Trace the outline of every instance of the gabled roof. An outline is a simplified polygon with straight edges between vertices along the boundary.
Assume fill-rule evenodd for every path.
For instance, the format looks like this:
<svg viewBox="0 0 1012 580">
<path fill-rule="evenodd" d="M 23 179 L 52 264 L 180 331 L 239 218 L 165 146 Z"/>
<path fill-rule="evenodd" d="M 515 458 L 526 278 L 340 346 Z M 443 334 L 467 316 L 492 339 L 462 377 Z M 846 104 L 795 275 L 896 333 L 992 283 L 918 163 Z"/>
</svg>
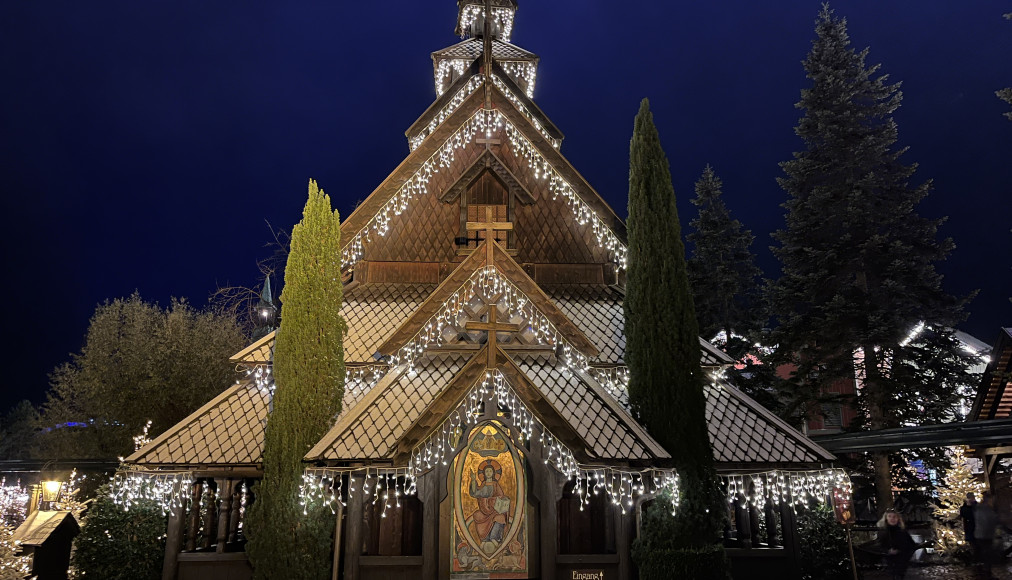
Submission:
<svg viewBox="0 0 1012 580">
<path fill-rule="evenodd" d="M 418 367 L 414 379 L 402 373 L 398 380 L 383 381 L 336 425 L 305 457 L 310 461 L 405 461 L 412 448 L 430 434 L 485 375 L 485 348 L 468 359 L 458 355 L 425 359 Z M 550 431 L 584 461 L 651 461 L 668 459 L 669 455 L 658 445 L 623 411 L 606 398 L 603 389 L 593 388 L 576 375 L 566 378 L 549 358 L 515 359 L 500 349 L 497 356 L 498 367 L 515 391 Z"/>
<path fill-rule="evenodd" d="M 436 289 L 397 329 L 378 349 L 382 354 L 393 355 L 437 315 L 445 302 L 479 270 L 488 266 L 492 266 L 526 295 L 537 310 L 549 320 L 568 342 L 584 354 L 592 357 L 598 355 L 598 348 L 556 306 L 552 301 L 499 244 L 493 241 L 493 264 L 487 264 L 486 252 L 487 244 L 491 241 L 483 241 Z"/>
<path fill-rule="evenodd" d="M 483 41 L 476 39 L 468 39 L 449 47 L 432 52 L 432 60 L 456 59 L 472 61 L 481 56 L 483 51 Z M 493 38 L 493 58 L 500 61 L 528 61 L 539 62 L 538 56 L 516 45 Z"/>
<path fill-rule="evenodd" d="M 356 242 L 356 238 L 399 192 L 401 187 L 435 154 L 439 151 L 465 122 L 483 106 L 483 91 L 475 91 L 406 158 L 352 213 L 342 224 L 343 251 Z M 569 162 L 548 141 L 496 86 L 490 84 L 489 89 L 493 105 L 554 168 L 572 187 L 577 196 L 590 207 L 624 245 L 625 225 L 610 207 Z M 412 197 L 403 213 L 409 216 L 418 204 L 429 203 L 439 197 L 445 188 L 456 182 L 482 151 L 483 147 L 472 139 L 455 150 L 459 161 L 442 168 L 428 180 L 428 194 Z M 533 180 L 533 176 L 516 174 L 517 178 L 533 192 L 526 180 Z M 373 233 L 371 245 L 383 244 L 383 236 Z M 589 236 L 585 242 L 591 246 L 596 243 Z M 449 239 L 456 235 L 451 233 Z"/>
</svg>

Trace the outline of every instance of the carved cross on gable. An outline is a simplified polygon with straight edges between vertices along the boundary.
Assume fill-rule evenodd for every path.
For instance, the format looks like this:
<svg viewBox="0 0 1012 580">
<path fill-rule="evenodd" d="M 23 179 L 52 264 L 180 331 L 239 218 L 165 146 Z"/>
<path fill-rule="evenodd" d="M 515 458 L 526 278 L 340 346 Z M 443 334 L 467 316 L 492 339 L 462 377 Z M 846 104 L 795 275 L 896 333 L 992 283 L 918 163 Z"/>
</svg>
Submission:
<svg viewBox="0 0 1012 580">
<path fill-rule="evenodd" d="M 509 222 L 498 222 L 494 221 L 493 210 L 490 206 L 486 211 L 485 222 L 466 222 L 466 228 L 468 232 L 475 231 L 485 231 L 486 253 L 486 265 L 491 266 L 493 262 L 493 245 L 495 242 L 495 231 L 508 231 L 513 229 L 513 224 Z"/>
<path fill-rule="evenodd" d="M 519 325 L 506 323 L 498 323 L 497 318 L 497 307 L 495 303 L 490 303 L 487 316 L 487 322 L 470 321 L 465 324 L 465 329 L 471 331 L 487 331 L 488 337 L 486 342 L 487 352 L 487 359 L 486 368 L 490 370 L 496 368 L 497 337 L 496 333 L 499 331 L 508 332 L 519 332 Z"/>
</svg>

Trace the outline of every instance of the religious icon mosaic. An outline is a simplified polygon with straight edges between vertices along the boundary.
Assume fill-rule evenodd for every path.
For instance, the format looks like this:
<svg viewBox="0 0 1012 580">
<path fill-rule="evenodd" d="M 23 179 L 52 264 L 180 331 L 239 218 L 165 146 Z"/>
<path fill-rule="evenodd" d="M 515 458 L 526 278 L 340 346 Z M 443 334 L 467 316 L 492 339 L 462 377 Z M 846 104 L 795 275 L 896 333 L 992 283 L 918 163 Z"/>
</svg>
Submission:
<svg viewBox="0 0 1012 580">
<path fill-rule="evenodd" d="M 454 460 L 452 476 L 453 518 L 451 537 L 452 554 L 451 575 L 457 578 L 528 578 L 528 545 L 526 507 L 527 485 L 523 458 L 510 439 L 505 427 L 496 422 L 489 422 L 473 428 L 466 446 Z"/>
</svg>

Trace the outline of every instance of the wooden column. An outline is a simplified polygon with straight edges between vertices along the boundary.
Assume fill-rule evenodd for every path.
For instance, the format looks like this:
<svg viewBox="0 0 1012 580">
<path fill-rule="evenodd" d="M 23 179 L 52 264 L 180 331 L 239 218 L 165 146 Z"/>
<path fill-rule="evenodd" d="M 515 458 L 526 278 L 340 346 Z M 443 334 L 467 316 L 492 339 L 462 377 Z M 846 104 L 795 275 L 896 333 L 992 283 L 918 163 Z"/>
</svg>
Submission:
<svg viewBox="0 0 1012 580">
<path fill-rule="evenodd" d="M 336 510 L 336 515 L 334 541 L 334 549 L 332 563 L 332 580 L 338 580 L 339 572 L 341 563 L 340 556 L 341 543 L 343 539 L 342 535 L 345 509 L 342 503 L 338 500 Z"/>
<path fill-rule="evenodd" d="M 176 580 L 178 568 L 178 556 L 182 549 L 185 512 L 182 506 L 178 506 L 171 509 L 168 520 L 166 540 L 165 555 L 163 563 L 162 580 Z"/>
<path fill-rule="evenodd" d="M 422 504 L 423 535 L 422 542 L 422 572 L 421 576 L 423 580 L 436 580 L 438 572 L 438 562 L 440 557 L 438 537 L 439 529 L 439 504 L 436 491 L 438 483 L 435 479 L 437 470 L 431 470 L 420 478 L 416 484 L 418 497 Z"/>
<path fill-rule="evenodd" d="M 191 497 L 189 504 L 189 533 L 186 542 L 186 551 L 193 552 L 196 548 L 197 531 L 200 525 L 200 505 L 202 498 L 202 483 L 197 481 L 192 484 Z"/>
<path fill-rule="evenodd" d="M 231 516 L 229 524 L 229 530 L 227 542 L 231 543 L 239 540 L 239 525 L 241 521 L 241 509 L 244 492 L 243 481 L 239 480 L 233 483 L 231 498 Z"/>
<path fill-rule="evenodd" d="M 209 548 L 212 544 L 215 530 L 216 514 L 216 485 L 214 480 L 206 480 L 209 493 L 206 510 L 202 523 L 204 528 L 204 537 L 199 547 L 204 549 Z"/>
<path fill-rule="evenodd" d="M 216 553 L 224 553 L 226 545 L 228 541 L 233 499 L 233 494 L 235 481 L 231 479 L 221 479 L 216 480 L 218 491 L 219 506 L 218 511 L 216 543 Z"/>
<path fill-rule="evenodd" d="M 623 515 L 620 511 L 615 514 L 616 544 L 616 550 L 619 557 L 618 570 L 618 579 L 623 580 L 630 580 L 634 577 L 633 572 L 633 564 L 631 554 L 631 544 L 637 533 L 637 513 L 640 508 L 640 504 L 636 504 Z M 607 509 L 614 510 L 614 506 L 609 505 Z"/>
<path fill-rule="evenodd" d="M 749 514 L 750 506 L 746 495 L 738 493 L 735 498 L 734 510 L 735 524 L 737 535 L 737 547 L 745 549 L 751 549 L 752 545 L 751 524 Z M 745 503 L 744 507 L 741 507 L 740 503 Z"/>
<path fill-rule="evenodd" d="M 798 536 L 797 523 L 796 517 L 793 508 L 793 498 L 789 495 L 787 499 L 781 502 L 780 507 L 784 548 L 788 555 L 788 570 L 785 570 L 784 578 L 796 578 L 800 577 L 800 545 Z"/>
<path fill-rule="evenodd" d="M 354 491 L 349 491 L 345 545 L 344 580 L 359 580 L 359 562 L 362 551 L 363 511 L 364 493 L 363 495 L 364 475 L 359 474 L 351 476 L 355 478 Z"/>
</svg>

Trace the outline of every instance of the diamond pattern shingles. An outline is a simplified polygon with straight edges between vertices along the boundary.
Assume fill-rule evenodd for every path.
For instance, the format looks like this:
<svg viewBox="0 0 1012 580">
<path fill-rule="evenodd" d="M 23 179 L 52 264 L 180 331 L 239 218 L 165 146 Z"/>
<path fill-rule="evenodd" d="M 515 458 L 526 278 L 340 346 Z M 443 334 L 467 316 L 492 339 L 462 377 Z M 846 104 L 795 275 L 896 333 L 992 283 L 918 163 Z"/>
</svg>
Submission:
<svg viewBox="0 0 1012 580">
<path fill-rule="evenodd" d="M 263 432 L 268 412 L 269 394 L 252 383 L 243 383 L 232 388 L 230 394 L 213 405 L 204 408 L 186 424 L 178 425 L 168 438 L 141 452 L 135 463 L 161 465 L 186 465 L 255 464 L 260 462 L 263 443 Z"/>
<path fill-rule="evenodd" d="M 414 377 L 404 374 L 390 384 L 373 402 L 368 409 L 364 409 L 354 422 L 334 442 L 323 455 L 322 459 L 339 460 L 379 458 L 388 456 L 397 442 L 467 362 L 467 358 L 461 355 L 430 359 L 423 365 L 418 366 Z"/>
<path fill-rule="evenodd" d="M 468 59 L 473 60 L 480 56 L 483 50 L 483 42 L 479 40 L 469 39 L 444 49 L 432 53 L 433 58 L 442 60 L 447 58 L 458 59 Z M 493 57 L 497 60 L 537 60 L 537 56 L 515 45 L 497 40 L 493 40 Z"/>
<path fill-rule="evenodd" d="M 344 339 L 345 360 L 349 362 L 372 362 L 374 354 L 379 346 L 431 293 L 435 286 L 420 284 L 392 284 L 363 284 L 350 289 L 344 295 L 342 313 L 348 325 L 348 333 Z"/>
<path fill-rule="evenodd" d="M 733 386 L 709 384 L 705 388 L 708 429 L 716 463 L 777 463 L 800 462 L 816 463 L 826 461 L 827 457 L 819 457 L 811 447 L 804 444 L 803 436 L 796 432 L 790 432 L 765 417 L 746 403 L 743 397 L 732 392 Z"/>
<path fill-rule="evenodd" d="M 595 455 L 604 459 L 650 459 L 651 455 L 607 405 L 595 396 L 592 390 L 573 374 L 568 379 L 555 364 L 543 357 L 515 361 L 518 365 L 554 407 L 570 424 L 584 440 Z"/>
<path fill-rule="evenodd" d="M 619 292 L 603 285 L 561 285 L 559 286 L 543 286 L 544 290 L 558 307 L 600 350 L 600 354 L 594 361 L 602 363 L 622 363 L 625 345 L 622 297 Z"/>
</svg>

